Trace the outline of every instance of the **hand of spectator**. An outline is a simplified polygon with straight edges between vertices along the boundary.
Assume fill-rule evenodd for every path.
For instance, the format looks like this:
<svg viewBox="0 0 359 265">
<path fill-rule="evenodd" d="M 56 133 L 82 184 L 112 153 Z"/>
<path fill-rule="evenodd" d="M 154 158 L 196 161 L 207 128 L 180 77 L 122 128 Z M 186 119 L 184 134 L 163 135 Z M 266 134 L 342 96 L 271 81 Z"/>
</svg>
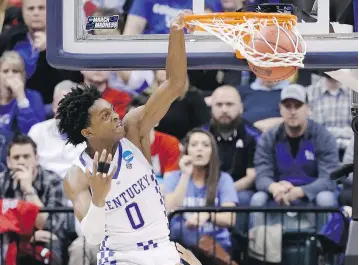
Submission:
<svg viewBox="0 0 359 265">
<path fill-rule="evenodd" d="M 283 196 L 283 200 L 284 204 L 289 205 L 294 201 L 298 199 L 302 198 L 306 195 L 301 187 L 293 187 L 293 188 L 288 191 L 290 192 L 288 192 Z"/>
<path fill-rule="evenodd" d="M 179 162 L 179 166 L 182 174 L 188 176 L 188 177 L 192 175 L 193 169 L 193 165 L 191 156 L 185 155 L 183 156 L 182 156 Z"/>
<path fill-rule="evenodd" d="M 107 155 L 107 151 L 103 149 L 99 160 L 97 151 L 94 156 L 93 163 L 92 174 L 87 168 L 85 173 L 89 181 L 90 186 L 92 191 L 92 200 L 95 205 L 101 207 L 105 205 L 105 199 L 111 188 L 111 182 L 114 175 L 117 169 L 117 165 L 114 166 L 111 173 L 106 173 L 98 172 L 98 167 L 99 163 L 111 164 L 112 160 L 112 155 L 110 154 Z"/>
<path fill-rule="evenodd" d="M 20 188 L 22 192 L 32 192 L 33 190 L 32 181 L 33 183 L 33 168 L 31 167 L 28 168 L 23 165 L 18 165 L 11 170 L 15 171 L 15 173 L 13 175 L 14 182 L 19 183 L 20 183 Z"/>
<path fill-rule="evenodd" d="M 287 181 L 279 181 L 281 182 L 277 182 L 282 185 L 286 190 L 285 192 L 287 192 L 292 188 L 294 187 L 293 184 Z"/>
<path fill-rule="evenodd" d="M 40 31 L 38 31 L 34 33 L 33 46 L 35 48 L 39 51 L 41 52 L 46 50 L 47 46 L 46 45 L 47 38 L 46 40 L 46 32 Z"/>
<path fill-rule="evenodd" d="M 49 243 L 52 238 L 53 241 L 58 239 L 56 235 L 48 231 L 43 230 L 39 230 L 35 232 L 30 241 L 33 242 L 40 242 Z"/>
<path fill-rule="evenodd" d="M 175 29 L 176 30 L 182 30 L 186 27 L 190 34 L 191 33 L 195 30 L 196 27 L 191 25 L 186 25 L 184 18 L 184 16 L 193 14 L 194 13 L 190 10 L 185 10 L 181 12 L 174 18 L 174 19 L 171 24 L 171 28 Z"/>
<path fill-rule="evenodd" d="M 175 243 L 176 245 L 177 250 L 180 255 L 181 259 L 182 259 L 188 263 L 188 264 L 193 265 L 202 265 L 200 261 L 196 258 L 192 252 L 186 249 L 178 243 Z"/>
<path fill-rule="evenodd" d="M 17 101 L 21 101 L 26 97 L 25 92 L 25 87 L 24 80 L 23 80 L 19 77 L 14 76 L 5 79 L 5 86 L 9 88 L 12 92 Z"/>
<path fill-rule="evenodd" d="M 211 214 L 202 212 L 203 213 L 195 213 L 188 216 L 186 223 L 187 227 L 192 228 L 200 227 L 209 220 Z"/>
<path fill-rule="evenodd" d="M 284 186 L 279 183 L 275 182 L 273 183 L 268 187 L 268 191 L 272 194 L 274 198 L 280 196 L 278 195 L 284 194 L 287 190 Z"/>
</svg>

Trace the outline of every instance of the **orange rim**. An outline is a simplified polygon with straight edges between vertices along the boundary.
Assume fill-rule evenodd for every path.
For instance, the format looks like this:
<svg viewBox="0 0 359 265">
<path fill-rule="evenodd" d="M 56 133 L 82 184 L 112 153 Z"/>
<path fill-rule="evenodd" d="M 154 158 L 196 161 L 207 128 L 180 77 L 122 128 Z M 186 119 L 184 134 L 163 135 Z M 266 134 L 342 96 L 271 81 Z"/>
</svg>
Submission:
<svg viewBox="0 0 359 265">
<path fill-rule="evenodd" d="M 276 24 L 273 20 L 274 17 L 280 25 L 285 26 L 289 29 L 296 26 L 297 22 L 297 17 L 291 14 L 275 13 L 248 12 L 225 12 L 227 13 L 221 12 L 223 13 L 213 13 L 201 14 L 185 15 L 184 18 L 185 22 L 188 23 L 192 21 L 197 21 L 208 24 L 212 24 L 214 19 L 221 19 L 226 24 L 238 24 L 246 22 L 246 20 L 256 18 L 262 20 L 268 20 L 267 25 L 271 26 Z M 244 59 L 244 58 L 239 51 L 236 51 L 236 57 L 240 59 Z M 204 31 L 206 30 L 197 25 L 196 30 Z M 250 37 L 247 37 L 246 42 L 250 41 Z"/>
<path fill-rule="evenodd" d="M 185 22 L 188 22 L 196 20 L 205 23 L 211 23 L 213 19 L 218 18 L 216 19 L 221 19 L 226 23 L 231 24 L 235 24 L 242 23 L 246 21 L 246 19 L 257 18 L 265 20 L 265 19 L 270 20 L 276 18 L 279 23 L 283 23 L 291 21 L 296 25 L 297 20 L 296 16 L 291 14 L 275 13 L 271 13 L 249 12 L 225 12 L 227 13 L 221 12 L 223 13 L 213 13 L 203 14 L 185 15 L 184 18 Z"/>
</svg>

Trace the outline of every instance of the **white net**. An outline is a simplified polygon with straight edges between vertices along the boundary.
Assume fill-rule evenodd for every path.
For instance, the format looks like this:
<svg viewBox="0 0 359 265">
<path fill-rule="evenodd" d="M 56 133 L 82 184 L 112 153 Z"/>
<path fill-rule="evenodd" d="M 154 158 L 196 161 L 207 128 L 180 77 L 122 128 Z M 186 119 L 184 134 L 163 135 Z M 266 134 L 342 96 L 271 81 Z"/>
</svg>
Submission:
<svg viewBox="0 0 359 265">
<path fill-rule="evenodd" d="M 225 19 L 217 18 L 206 21 L 195 20 L 187 21 L 187 24 L 199 27 L 217 37 L 230 45 L 236 50 L 249 62 L 258 67 L 284 67 L 293 66 L 304 67 L 303 61 L 306 53 L 306 48 L 305 43 L 301 35 L 295 27 L 296 23 L 290 20 L 285 22 L 280 22 L 274 17 L 270 19 L 253 18 L 247 19 L 243 17 L 244 22 L 232 23 L 227 23 Z M 274 26 L 278 29 L 276 41 L 275 45 L 269 43 L 261 33 L 261 29 L 268 26 Z M 293 46 L 293 52 L 278 52 L 278 48 L 280 45 L 280 32 L 284 32 L 290 40 Z M 260 37 L 268 46 L 271 49 L 272 53 L 268 52 L 264 53 L 260 52 L 255 49 L 255 43 L 249 44 L 248 40 L 258 39 Z"/>
</svg>

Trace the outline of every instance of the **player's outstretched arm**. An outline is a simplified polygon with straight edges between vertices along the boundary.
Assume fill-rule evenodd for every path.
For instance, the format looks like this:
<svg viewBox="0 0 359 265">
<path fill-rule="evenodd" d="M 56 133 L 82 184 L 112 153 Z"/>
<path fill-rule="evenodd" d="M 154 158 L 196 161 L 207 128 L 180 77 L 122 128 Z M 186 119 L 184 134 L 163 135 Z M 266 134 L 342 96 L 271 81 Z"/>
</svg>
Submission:
<svg viewBox="0 0 359 265">
<path fill-rule="evenodd" d="M 146 137 L 152 128 L 161 120 L 168 110 L 173 101 L 185 93 L 185 87 L 187 79 L 187 62 L 185 46 L 184 29 L 185 24 L 184 19 L 185 12 L 178 15 L 172 23 L 170 29 L 168 53 L 166 64 L 166 68 L 167 80 L 158 87 L 151 96 L 145 105 L 130 112 L 124 120 L 126 126 L 127 119 L 131 123 L 136 122 L 139 132 L 139 137 Z"/>
</svg>

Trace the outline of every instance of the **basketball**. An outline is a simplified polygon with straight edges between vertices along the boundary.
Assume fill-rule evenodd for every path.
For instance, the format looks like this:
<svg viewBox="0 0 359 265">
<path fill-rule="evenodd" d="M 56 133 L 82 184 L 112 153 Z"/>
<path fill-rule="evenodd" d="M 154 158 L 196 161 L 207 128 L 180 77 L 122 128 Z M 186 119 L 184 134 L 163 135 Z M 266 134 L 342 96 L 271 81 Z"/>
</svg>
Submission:
<svg viewBox="0 0 359 265">
<path fill-rule="evenodd" d="M 296 35 L 290 31 L 281 27 L 278 31 L 278 26 L 267 26 L 262 28 L 248 44 L 251 47 L 255 48 L 255 50 L 261 53 L 268 53 L 273 54 L 274 52 L 271 48 L 275 49 L 277 41 L 278 35 L 279 34 L 277 53 L 295 52 L 297 39 Z M 278 81 L 287 79 L 292 76 L 298 71 L 298 67 L 294 66 L 284 67 L 260 67 L 256 66 L 249 62 L 248 63 L 251 70 L 256 76 L 269 81 Z M 298 51 L 302 53 L 302 47 L 300 42 L 298 45 Z"/>
</svg>

